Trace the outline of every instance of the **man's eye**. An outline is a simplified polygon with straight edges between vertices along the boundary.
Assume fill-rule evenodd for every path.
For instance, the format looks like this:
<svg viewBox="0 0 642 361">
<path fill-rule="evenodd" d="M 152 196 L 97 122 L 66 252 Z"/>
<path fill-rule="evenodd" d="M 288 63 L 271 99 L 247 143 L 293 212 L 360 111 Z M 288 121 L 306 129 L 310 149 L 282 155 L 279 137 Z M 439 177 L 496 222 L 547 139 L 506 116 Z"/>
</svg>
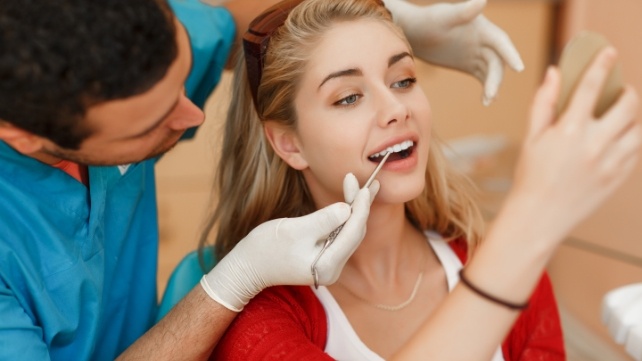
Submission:
<svg viewBox="0 0 642 361">
<path fill-rule="evenodd" d="M 417 79 L 413 77 L 411 77 L 406 79 L 393 83 L 392 88 L 408 88 L 412 86 L 412 85 L 416 83 Z"/>
</svg>

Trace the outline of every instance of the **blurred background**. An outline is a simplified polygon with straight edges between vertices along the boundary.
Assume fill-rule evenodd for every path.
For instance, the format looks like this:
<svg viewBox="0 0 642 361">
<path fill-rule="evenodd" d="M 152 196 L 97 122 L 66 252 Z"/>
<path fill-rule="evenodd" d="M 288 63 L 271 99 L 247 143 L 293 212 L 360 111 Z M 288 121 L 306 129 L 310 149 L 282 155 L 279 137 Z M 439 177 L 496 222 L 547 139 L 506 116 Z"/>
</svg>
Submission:
<svg viewBox="0 0 642 361">
<path fill-rule="evenodd" d="M 511 184 L 512 172 L 527 125 L 527 118 L 531 100 L 547 66 L 556 63 L 564 44 L 574 35 L 586 29 L 601 33 L 619 50 L 624 80 L 642 92 L 642 0 L 489 0 L 484 14 L 508 33 L 522 56 L 526 67 L 525 72 L 517 73 L 507 70 L 498 98 L 488 107 L 481 106 L 481 85 L 471 77 L 446 69 L 420 64 L 419 80 L 433 106 L 435 131 L 452 146 L 448 153 L 456 164 L 469 173 L 481 190 L 482 205 L 488 219 L 492 219 Z M 622 347 L 613 342 L 601 320 L 601 304 L 604 293 L 621 286 L 642 281 L 642 164 L 625 185 L 597 212 L 578 227 L 562 245 L 548 266 L 561 311 L 569 361 L 606 360 L 610 361 L 631 360 Z M 230 74 L 225 74 L 223 81 L 206 106 L 207 121 L 194 139 L 179 145 L 159 162 L 157 175 L 160 225 L 159 296 L 163 291 L 171 271 L 187 252 L 195 249 L 208 205 L 217 200 L 209 198 L 212 178 L 231 79 Z"/>
</svg>

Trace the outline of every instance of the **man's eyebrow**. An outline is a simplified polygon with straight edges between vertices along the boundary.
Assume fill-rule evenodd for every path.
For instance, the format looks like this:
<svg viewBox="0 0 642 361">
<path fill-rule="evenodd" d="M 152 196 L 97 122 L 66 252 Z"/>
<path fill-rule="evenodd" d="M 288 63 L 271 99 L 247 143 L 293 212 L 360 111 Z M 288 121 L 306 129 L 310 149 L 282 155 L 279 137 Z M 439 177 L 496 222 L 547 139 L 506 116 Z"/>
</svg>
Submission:
<svg viewBox="0 0 642 361">
<path fill-rule="evenodd" d="M 131 136 L 128 136 L 127 139 L 139 138 L 149 133 L 150 133 L 158 127 L 176 107 L 178 104 L 182 95 L 182 94 L 183 93 L 179 94 L 175 101 L 169 109 L 157 120 L 149 127 L 144 130 L 143 131 Z"/>
<path fill-rule="evenodd" d="M 332 73 L 325 77 L 321 83 L 318 88 L 320 88 L 328 81 L 332 79 L 344 76 L 358 76 L 362 75 L 362 70 L 355 68 L 350 69 L 342 70 Z M 404 51 L 404 52 L 391 56 L 388 61 L 388 67 L 390 67 L 404 58 L 407 57 L 414 58 L 409 52 Z"/>
</svg>

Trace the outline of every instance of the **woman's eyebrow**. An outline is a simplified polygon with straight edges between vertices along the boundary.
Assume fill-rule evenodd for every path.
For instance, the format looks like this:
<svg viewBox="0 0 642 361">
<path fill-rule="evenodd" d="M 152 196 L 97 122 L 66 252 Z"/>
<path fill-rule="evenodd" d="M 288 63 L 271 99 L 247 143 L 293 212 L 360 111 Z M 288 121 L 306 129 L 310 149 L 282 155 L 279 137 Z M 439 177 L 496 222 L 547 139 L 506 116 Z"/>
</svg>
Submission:
<svg viewBox="0 0 642 361">
<path fill-rule="evenodd" d="M 328 81 L 335 78 L 346 76 L 358 76 L 362 75 L 362 70 L 355 68 L 350 68 L 352 69 L 347 69 L 334 72 L 325 77 L 319 86 L 318 89 L 322 86 Z M 414 59 L 414 58 L 409 52 L 405 51 L 398 54 L 391 56 L 388 61 L 388 67 L 390 67 L 401 60 L 407 57 Z"/>
<path fill-rule="evenodd" d="M 390 57 L 388 63 L 388 67 L 390 67 L 402 59 L 406 57 L 410 57 L 411 59 L 415 59 L 414 58 L 409 52 L 405 51 L 398 54 L 394 55 Z"/>
<path fill-rule="evenodd" d="M 362 71 L 359 69 L 353 68 L 351 69 L 342 70 L 335 72 L 334 72 L 325 77 L 319 86 L 318 89 L 322 86 L 328 81 L 335 78 L 346 76 L 358 76 L 362 75 Z"/>
</svg>

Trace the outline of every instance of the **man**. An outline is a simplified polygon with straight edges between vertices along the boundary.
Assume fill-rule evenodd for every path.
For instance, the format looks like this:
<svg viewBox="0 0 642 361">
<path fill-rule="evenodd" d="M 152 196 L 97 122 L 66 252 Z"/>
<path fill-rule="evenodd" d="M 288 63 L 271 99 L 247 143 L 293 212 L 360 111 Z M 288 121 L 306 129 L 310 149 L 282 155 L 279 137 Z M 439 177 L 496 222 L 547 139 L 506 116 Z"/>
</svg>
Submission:
<svg viewBox="0 0 642 361">
<path fill-rule="evenodd" d="M 152 327 L 156 310 L 157 229 L 154 172 L 154 161 L 205 119 L 200 108 L 218 81 L 220 74 L 249 21 L 274 1 L 249 0 L 231 1 L 217 8 L 192 0 L 89 0 L 6 0 L 0 6 L 0 218 L 0 359 L 109 360 L 116 358 L 189 359 L 206 358 L 220 336 L 245 303 L 264 288 L 276 284 L 312 284 L 310 266 L 326 234 L 346 221 L 342 232 L 318 263 L 321 283 L 332 283 L 363 235 L 372 192 L 361 190 L 351 208 L 339 203 L 303 218 L 268 222 L 249 234 L 201 283 L 159 323 Z M 462 51 L 478 53 L 491 65 L 478 76 L 492 80 L 485 96 L 492 97 L 501 78 L 501 56 L 519 69 L 519 58 L 507 38 L 494 47 L 501 55 L 482 54 L 479 49 L 503 33 L 478 15 L 485 2 L 481 0 L 421 13 L 398 0 L 387 2 L 403 24 L 412 24 L 418 13 L 442 27 L 424 34 L 416 24 L 406 29 L 435 50 L 466 33 L 476 46 L 446 47 L 425 57 L 434 61 L 471 72 L 470 63 L 447 60 L 462 59 Z M 275 265 L 271 254 L 287 254 Z"/>
</svg>

